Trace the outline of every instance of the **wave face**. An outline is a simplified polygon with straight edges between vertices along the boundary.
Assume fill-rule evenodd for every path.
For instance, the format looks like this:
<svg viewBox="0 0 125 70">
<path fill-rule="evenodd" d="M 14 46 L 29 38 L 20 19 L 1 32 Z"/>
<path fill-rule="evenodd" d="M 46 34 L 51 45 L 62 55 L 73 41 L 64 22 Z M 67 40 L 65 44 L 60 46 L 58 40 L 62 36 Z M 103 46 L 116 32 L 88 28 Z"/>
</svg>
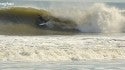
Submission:
<svg viewBox="0 0 125 70">
<path fill-rule="evenodd" d="M 0 34 L 4 34 L 15 35 L 37 35 L 52 34 L 73 34 L 71 33 L 78 31 L 75 28 L 76 25 L 74 21 L 70 20 L 71 19 L 59 18 L 55 17 L 48 12 L 48 11 L 31 8 L 19 7 L 11 7 L 13 8 L 1 9 L 0 12 Z"/>
<path fill-rule="evenodd" d="M 111 7 L 108 5 L 100 3 L 97 3 L 85 8 L 86 9 L 72 8 L 67 8 L 59 9 L 53 8 L 55 9 L 49 8 L 45 10 L 29 8 L 22 7 L 22 8 L 19 7 L 7 9 L 1 9 L 0 16 L 1 14 L 0 21 L 1 25 L 0 34 L 30 34 L 32 35 L 37 34 L 41 35 L 39 34 L 77 34 L 78 32 L 83 33 L 121 33 L 125 32 L 125 19 L 124 21 L 125 15 L 125 11 L 114 7 Z M 39 20 L 39 15 L 42 16 L 42 22 L 40 18 Z M 46 22 L 43 21 L 47 20 L 46 21 Z M 31 13 L 29 12 L 32 11 Z M 24 11 L 25 10 L 27 11 Z"/>
</svg>

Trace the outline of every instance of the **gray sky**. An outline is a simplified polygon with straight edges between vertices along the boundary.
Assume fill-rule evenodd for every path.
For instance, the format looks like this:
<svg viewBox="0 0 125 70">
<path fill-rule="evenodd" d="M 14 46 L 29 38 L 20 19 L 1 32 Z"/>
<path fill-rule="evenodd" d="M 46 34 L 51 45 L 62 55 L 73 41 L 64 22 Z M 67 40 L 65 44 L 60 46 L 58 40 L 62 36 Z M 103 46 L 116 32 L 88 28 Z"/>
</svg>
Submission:
<svg viewBox="0 0 125 70">
<path fill-rule="evenodd" d="M 125 2 L 125 0 L 27 0 L 30 1 L 87 1 L 96 2 L 100 1 L 105 2 L 105 1 L 114 2 Z M 16 0 L 16 1 L 17 1 L 18 0 Z"/>
<path fill-rule="evenodd" d="M 125 2 L 125 0 L 47 0 L 50 1 L 76 1 L 77 3 L 77 1 L 90 2 Z M 35 0 L 38 1 L 48 1 L 46 0 Z M 34 0 L 32 0 L 32 1 L 33 1 Z"/>
<path fill-rule="evenodd" d="M 125 0 L 0 0 L 0 2 L 11 1 L 63 1 L 70 2 L 75 1 L 76 2 L 80 1 L 85 2 L 125 2 Z"/>
</svg>

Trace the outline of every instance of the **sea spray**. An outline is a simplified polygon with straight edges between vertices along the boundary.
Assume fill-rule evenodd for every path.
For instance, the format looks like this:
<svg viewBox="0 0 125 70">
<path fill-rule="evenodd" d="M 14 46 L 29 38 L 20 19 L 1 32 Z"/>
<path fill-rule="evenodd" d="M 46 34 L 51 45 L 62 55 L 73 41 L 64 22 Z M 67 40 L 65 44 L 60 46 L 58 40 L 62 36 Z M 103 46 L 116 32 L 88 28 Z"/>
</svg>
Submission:
<svg viewBox="0 0 125 70">
<path fill-rule="evenodd" d="M 51 11 L 55 16 L 60 17 L 69 18 L 74 20 L 77 24 L 76 29 L 77 29 L 84 33 L 120 33 L 124 31 L 124 26 L 125 22 L 124 17 L 125 19 L 124 10 L 121 10 L 115 7 L 107 5 L 108 4 L 100 3 L 96 3 L 90 6 L 84 8 L 86 9 L 82 9 L 85 7 L 83 5 L 83 8 L 74 8 L 74 5 L 73 8 L 66 8 L 62 10 L 63 9 L 56 9 Z"/>
<path fill-rule="evenodd" d="M 95 32 L 99 33 L 97 32 L 102 33 L 118 33 L 122 32 L 122 28 L 125 23 L 124 17 L 125 18 L 121 13 L 120 10 L 114 7 L 110 7 L 105 5 L 106 4 L 95 4 L 94 6 L 86 10 L 84 14 L 83 13 L 83 18 L 81 18 L 82 20 L 80 24 L 78 25 L 78 29 L 83 32 Z"/>
</svg>

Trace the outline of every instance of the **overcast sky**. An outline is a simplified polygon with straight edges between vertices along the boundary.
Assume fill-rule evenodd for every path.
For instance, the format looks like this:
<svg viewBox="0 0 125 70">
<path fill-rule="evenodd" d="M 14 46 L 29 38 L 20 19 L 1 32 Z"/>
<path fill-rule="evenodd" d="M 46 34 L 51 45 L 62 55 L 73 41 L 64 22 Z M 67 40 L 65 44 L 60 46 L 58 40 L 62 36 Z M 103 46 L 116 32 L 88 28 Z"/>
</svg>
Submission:
<svg viewBox="0 0 125 70">
<path fill-rule="evenodd" d="M 48 0 L 48 1 L 79 1 L 92 2 L 125 2 L 125 0 Z M 42 1 L 42 0 L 35 0 L 38 1 Z M 44 0 L 43 1 L 47 1 L 47 0 Z M 32 0 L 32 1 L 33 1 L 34 0 Z"/>
<path fill-rule="evenodd" d="M 125 2 L 125 0 L 35 0 L 36 1 L 76 1 L 77 3 L 77 1 L 90 2 Z M 32 1 L 34 1 L 32 0 L 30 0 Z"/>
<path fill-rule="evenodd" d="M 87 2 L 125 2 L 125 0 L 0 0 L 0 2 L 11 1 L 64 1 L 69 2 L 73 1 L 78 2 L 78 1 Z"/>
</svg>

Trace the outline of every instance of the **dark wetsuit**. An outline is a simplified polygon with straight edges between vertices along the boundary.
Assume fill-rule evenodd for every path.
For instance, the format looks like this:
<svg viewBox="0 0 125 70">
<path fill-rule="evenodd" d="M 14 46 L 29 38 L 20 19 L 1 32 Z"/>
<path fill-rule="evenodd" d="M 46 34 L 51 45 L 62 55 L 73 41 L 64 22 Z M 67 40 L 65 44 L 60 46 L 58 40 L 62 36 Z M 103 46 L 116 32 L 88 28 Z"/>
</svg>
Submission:
<svg viewBox="0 0 125 70">
<path fill-rule="evenodd" d="M 43 28 L 47 27 L 46 24 L 47 20 L 42 17 L 43 16 L 38 15 L 37 22 L 36 23 L 38 27 Z"/>
</svg>

